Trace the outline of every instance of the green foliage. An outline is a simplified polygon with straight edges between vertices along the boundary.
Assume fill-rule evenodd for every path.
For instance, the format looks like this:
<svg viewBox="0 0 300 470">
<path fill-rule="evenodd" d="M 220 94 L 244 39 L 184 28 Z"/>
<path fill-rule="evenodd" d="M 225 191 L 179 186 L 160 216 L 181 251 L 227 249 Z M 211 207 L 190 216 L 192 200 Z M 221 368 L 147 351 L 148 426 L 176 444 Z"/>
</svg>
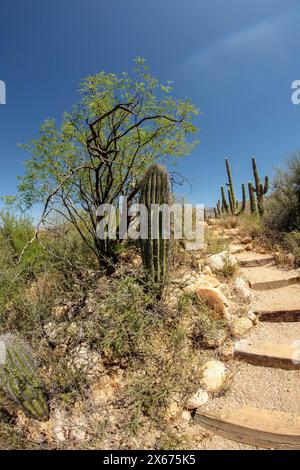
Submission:
<svg viewBox="0 0 300 470">
<path fill-rule="evenodd" d="M 148 212 L 148 235 L 146 239 L 141 239 L 141 249 L 143 261 L 150 282 L 155 288 L 160 295 L 168 279 L 170 259 L 171 242 L 170 238 L 164 238 L 162 216 L 162 212 L 159 213 L 158 222 L 158 237 L 152 238 L 154 234 L 154 219 L 156 216 L 154 212 L 154 205 L 162 206 L 163 204 L 170 205 L 171 201 L 171 197 L 169 175 L 164 167 L 157 165 L 153 165 L 146 172 L 141 192 L 140 203 L 146 207 Z"/>
<path fill-rule="evenodd" d="M 267 208 L 263 218 L 263 222 L 267 229 L 276 232 L 288 232 L 300 229 L 300 205 L 299 201 L 300 195 L 300 153 L 295 153 L 287 160 L 285 168 L 277 169 L 273 182 L 274 190 L 268 200 Z"/>
<path fill-rule="evenodd" d="M 299 230 L 297 231 L 293 231 L 284 235 L 284 241 L 283 243 L 285 248 L 294 255 L 296 263 L 299 267 L 300 263 L 300 232 Z"/>
<path fill-rule="evenodd" d="M 42 383 L 39 377 L 37 368 L 34 362 L 30 349 L 24 342 L 14 335 L 8 334 L 0 336 L 1 351 L 0 378 L 0 386 L 3 392 L 12 400 L 19 404 L 32 418 L 40 420 L 46 420 L 49 416 L 49 411 L 46 397 Z"/>
<path fill-rule="evenodd" d="M 25 206 L 30 207 L 37 203 L 45 205 L 42 222 L 48 219 L 48 215 L 54 212 L 65 218 L 77 231 L 86 244 L 102 262 L 114 256 L 113 244 L 106 240 L 99 240 L 96 233 L 97 222 L 96 209 L 102 204 L 117 204 L 119 195 L 127 196 L 130 200 L 137 189 L 137 185 L 146 168 L 157 160 L 174 159 L 187 155 L 198 141 L 189 137 L 197 131 L 192 119 L 199 113 L 189 100 L 184 101 L 172 98 L 169 84 L 161 84 L 150 73 L 145 61 L 138 58 L 132 77 L 124 72 L 120 77 L 112 73 L 101 72 L 85 79 L 81 85 L 80 94 L 81 98 L 70 113 L 65 113 L 61 125 L 57 126 L 54 120 L 46 120 L 41 127 L 40 136 L 23 147 L 30 152 L 31 158 L 25 163 L 25 174 L 20 178 L 19 193 Z"/>
</svg>

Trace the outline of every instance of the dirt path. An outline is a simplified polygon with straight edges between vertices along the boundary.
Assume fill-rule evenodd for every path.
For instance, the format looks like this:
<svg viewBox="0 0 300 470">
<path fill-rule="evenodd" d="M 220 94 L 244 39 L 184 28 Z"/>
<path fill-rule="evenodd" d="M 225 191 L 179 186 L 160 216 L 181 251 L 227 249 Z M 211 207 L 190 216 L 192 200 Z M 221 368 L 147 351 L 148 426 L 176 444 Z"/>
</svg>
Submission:
<svg viewBox="0 0 300 470">
<path fill-rule="evenodd" d="M 203 441 L 203 448 L 208 449 L 246 449 L 269 448 L 300 448 L 300 393 L 299 389 L 300 365 L 300 270 L 286 270 L 275 266 L 270 256 L 240 250 L 236 255 L 240 264 L 241 276 L 249 282 L 254 294 L 254 298 L 250 307 L 260 317 L 260 321 L 245 339 L 236 342 L 234 360 L 230 365 L 234 371 L 234 375 L 231 387 L 225 395 L 215 399 L 203 410 L 197 410 L 196 417 L 210 433 Z M 236 250 L 233 243 L 231 249 Z"/>
</svg>

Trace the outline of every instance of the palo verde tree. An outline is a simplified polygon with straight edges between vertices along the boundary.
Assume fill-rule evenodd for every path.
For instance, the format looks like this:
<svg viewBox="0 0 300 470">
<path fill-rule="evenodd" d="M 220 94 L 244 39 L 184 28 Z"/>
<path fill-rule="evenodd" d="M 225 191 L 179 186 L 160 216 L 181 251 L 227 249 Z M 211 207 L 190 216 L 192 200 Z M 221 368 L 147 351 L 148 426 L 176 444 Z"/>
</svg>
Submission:
<svg viewBox="0 0 300 470">
<path fill-rule="evenodd" d="M 51 213 L 57 213 L 75 227 L 84 241 L 101 262 L 111 260 L 114 254 L 113 240 L 100 240 L 97 236 L 97 208 L 103 204 L 111 204 L 116 205 L 120 196 L 127 196 L 128 202 L 133 201 L 140 187 L 140 182 L 147 167 L 153 163 L 186 155 L 198 141 L 192 136 L 197 130 L 193 122 L 194 117 L 199 112 L 189 100 L 172 99 L 171 81 L 163 85 L 151 75 L 144 59 L 138 58 L 132 75 L 124 73 L 120 76 L 110 73 L 101 72 L 84 80 L 80 89 L 80 100 L 70 113 L 64 113 L 60 127 L 52 120 L 47 120 L 42 124 L 39 138 L 24 146 L 32 155 L 26 162 L 25 174 L 20 178 L 19 193 L 27 209 L 36 203 L 43 204 L 44 208 L 34 238 L 39 240 L 39 229 L 46 224 Z"/>
</svg>

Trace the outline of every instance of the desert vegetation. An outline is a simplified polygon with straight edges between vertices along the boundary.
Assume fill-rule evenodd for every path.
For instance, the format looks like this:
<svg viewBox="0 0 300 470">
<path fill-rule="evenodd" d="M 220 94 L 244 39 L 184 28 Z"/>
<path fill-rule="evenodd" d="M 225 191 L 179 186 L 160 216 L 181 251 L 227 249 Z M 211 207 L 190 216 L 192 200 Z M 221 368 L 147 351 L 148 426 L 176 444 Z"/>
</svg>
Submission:
<svg viewBox="0 0 300 470">
<path fill-rule="evenodd" d="M 24 146 L 30 153 L 17 197 L 8 197 L 0 219 L 0 340 L 7 356 L 0 366 L 0 447 L 16 449 L 42 448 L 109 449 L 167 449 L 200 448 L 207 434 L 191 421 L 194 411 L 211 398 L 226 395 L 232 373 L 219 359 L 226 361 L 232 356 L 232 340 L 241 338 L 258 321 L 248 305 L 252 295 L 244 280 L 239 277 L 238 263 L 230 249 L 231 237 L 239 236 L 243 244 L 261 250 L 281 252 L 295 266 L 300 264 L 300 163 L 298 153 L 289 159 L 286 168 L 277 172 L 270 193 L 268 177 L 261 183 L 256 160 L 252 159 L 254 183 L 248 182 L 249 198 L 242 183 L 242 202 L 237 201 L 229 160 L 225 159 L 228 182 L 221 189 L 221 199 L 214 210 L 215 218 L 206 216 L 204 245 L 196 250 L 187 249 L 187 240 L 165 239 L 160 217 L 157 238 L 133 239 L 121 237 L 122 221 L 119 206 L 119 196 L 125 198 L 130 206 L 139 201 L 150 209 L 151 205 L 170 205 L 175 196 L 172 174 L 167 168 L 174 159 L 187 155 L 196 143 L 193 117 L 199 113 L 191 101 L 174 100 L 170 84 L 160 84 L 151 74 L 143 59 L 138 58 L 133 76 L 102 73 L 87 78 L 82 84 L 80 100 L 70 113 L 65 113 L 60 126 L 50 119 L 42 124 L 39 138 Z M 100 238 L 97 228 L 106 216 L 97 209 L 104 205 L 114 206 L 116 215 L 116 239 Z M 43 206 L 37 225 L 26 214 L 36 204 Z M 126 228 L 134 223 L 136 215 L 129 211 L 126 217 Z M 148 210 L 148 228 L 154 223 Z"/>
</svg>

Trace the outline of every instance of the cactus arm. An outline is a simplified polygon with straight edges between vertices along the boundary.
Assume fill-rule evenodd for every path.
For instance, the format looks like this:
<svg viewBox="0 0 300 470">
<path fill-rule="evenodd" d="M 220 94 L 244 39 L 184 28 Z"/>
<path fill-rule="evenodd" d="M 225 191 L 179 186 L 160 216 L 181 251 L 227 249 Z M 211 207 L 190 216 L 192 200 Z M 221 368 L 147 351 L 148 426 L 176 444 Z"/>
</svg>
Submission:
<svg viewBox="0 0 300 470">
<path fill-rule="evenodd" d="M 265 176 L 264 186 L 263 193 L 264 194 L 266 194 L 268 192 L 269 188 L 269 180 L 268 176 Z"/>
<path fill-rule="evenodd" d="M 248 185 L 249 196 L 250 206 L 250 211 L 253 215 L 254 214 L 257 212 L 256 207 L 255 194 L 255 190 L 251 182 L 249 180 Z"/>
<path fill-rule="evenodd" d="M 237 213 L 236 215 L 240 215 L 240 214 L 244 213 L 246 206 L 246 191 L 245 186 L 246 185 L 242 184 L 242 204 L 240 209 Z"/>
<path fill-rule="evenodd" d="M 234 188 L 232 176 L 229 160 L 226 158 L 225 160 L 227 172 L 228 178 L 228 184 L 231 195 L 233 211 L 232 212 L 235 210 L 236 206 L 236 202 Z"/>
</svg>

